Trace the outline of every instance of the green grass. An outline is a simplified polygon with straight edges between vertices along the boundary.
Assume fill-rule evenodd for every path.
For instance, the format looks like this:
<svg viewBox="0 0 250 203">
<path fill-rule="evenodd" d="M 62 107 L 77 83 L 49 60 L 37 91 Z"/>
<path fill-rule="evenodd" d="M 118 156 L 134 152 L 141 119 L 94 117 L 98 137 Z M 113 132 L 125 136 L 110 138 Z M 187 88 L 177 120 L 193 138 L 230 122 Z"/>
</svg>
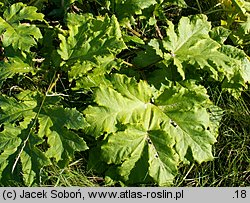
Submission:
<svg viewBox="0 0 250 203">
<path fill-rule="evenodd" d="M 73 186 L 86 187 L 92 187 L 99 186 L 97 182 L 99 181 L 99 178 L 93 175 L 92 174 L 91 172 L 87 172 L 81 159 L 70 164 L 67 168 L 61 169 L 55 166 L 51 166 L 47 168 L 43 172 L 46 178 L 44 180 L 42 175 L 41 177 L 42 181 L 40 185 L 45 187 L 49 186 L 56 187 L 69 187 Z"/>
</svg>

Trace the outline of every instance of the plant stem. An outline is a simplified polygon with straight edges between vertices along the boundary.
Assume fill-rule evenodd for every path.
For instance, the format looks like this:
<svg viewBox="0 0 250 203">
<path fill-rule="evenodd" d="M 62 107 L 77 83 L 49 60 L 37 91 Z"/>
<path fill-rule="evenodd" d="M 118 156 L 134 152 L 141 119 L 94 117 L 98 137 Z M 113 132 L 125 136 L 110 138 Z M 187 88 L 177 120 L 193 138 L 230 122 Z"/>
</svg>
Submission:
<svg viewBox="0 0 250 203">
<path fill-rule="evenodd" d="M 200 5 L 199 0 L 196 0 L 199 10 L 201 14 L 203 13 Z"/>
</svg>

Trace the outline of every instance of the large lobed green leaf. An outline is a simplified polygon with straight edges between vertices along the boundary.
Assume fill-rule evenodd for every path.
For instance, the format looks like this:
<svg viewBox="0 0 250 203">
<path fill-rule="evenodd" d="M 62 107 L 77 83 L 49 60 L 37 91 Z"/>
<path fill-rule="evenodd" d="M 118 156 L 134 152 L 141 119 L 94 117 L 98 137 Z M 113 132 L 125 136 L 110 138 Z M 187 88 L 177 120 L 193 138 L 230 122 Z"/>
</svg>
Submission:
<svg viewBox="0 0 250 203">
<path fill-rule="evenodd" d="M 64 167 L 72 160 L 75 151 L 84 151 L 88 148 L 84 140 L 72 130 L 77 130 L 82 129 L 86 125 L 83 116 L 75 109 L 64 108 L 56 103 L 51 103 L 49 98 L 44 102 L 42 102 L 41 94 L 25 91 L 16 96 L 17 99 L 5 96 L 0 96 L 0 124 L 1 128 L 0 137 L 0 177 L 2 182 L 5 182 L 22 173 L 25 184 L 31 185 L 38 181 L 39 176 L 43 167 L 51 164 L 51 158 L 55 159 L 55 161 L 59 166 Z M 21 162 L 21 170 L 19 165 Z"/>
<path fill-rule="evenodd" d="M 137 66 L 146 67 L 151 65 L 155 65 L 163 70 L 162 73 L 166 72 L 164 76 L 172 80 L 184 80 L 187 78 L 197 78 L 201 71 L 208 73 L 210 77 L 220 81 L 224 80 L 232 82 L 237 75 L 240 79 L 236 82 L 235 80 L 235 86 L 231 86 L 231 88 L 239 88 L 239 86 L 244 86 L 250 79 L 245 77 L 250 70 L 250 66 L 240 62 L 244 60 L 247 61 L 246 55 L 244 56 L 239 49 L 235 48 L 235 50 L 229 49 L 225 52 L 223 42 L 226 39 L 221 39 L 217 37 L 216 31 L 224 32 L 227 38 L 227 34 L 223 29 L 211 31 L 211 26 L 207 19 L 207 17 L 203 15 L 198 16 L 182 17 L 177 27 L 176 28 L 172 22 L 168 22 L 169 26 L 166 30 L 166 36 L 163 40 L 153 39 L 149 42 L 144 51 L 139 52 L 137 57 L 133 60 Z M 213 38 L 210 37 L 210 31 Z M 146 62 L 145 58 L 149 59 Z M 215 41 L 216 39 L 220 42 Z"/>
<path fill-rule="evenodd" d="M 76 80 L 76 88 L 84 88 L 95 87 L 99 85 L 101 81 L 105 81 L 104 75 L 109 72 L 114 68 L 116 68 L 116 55 L 120 53 L 126 46 L 123 41 L 119 24 L 115 16 L 109 18 L 108 16 L 96 18 L 89 14 L 83 15 L 69 14 L 67 17 L 67 25 L 69 29 L 68 36 L 61 35 L 60 33 L 59 38 L 61 41 L 58 51 L 64 61 L 64 67 L 69 68 L 69 74 L 70 80 Z"/>
<path fill-rule="evenodd" d="M 44 15 L 41 13 L 37 13 L 37 9 L 36 7 L 28 6 L 20 2 L 12 5 L 4 12 L 2 17 L 0 17 L 0 35 L 2 35 L 2 42 L 4 47 L 10 46 L 11 44 L 14 49 L 19 49 L 25 51 L 29 51 L 32 46 L 36 45 L 38 39 L 43 37 L 39 29 L 34 24 L 28 23 L 27 22 L 23 23 L 22 21 L 27 21 L 31 22 L 36 20 L 37 21 L 43 21 L 43 19 Z"/>
<path fill-rule="evenodd" d="M 87 133 L 94 135 L 92 136 L 98 137 L 105 133 L 104 142 L 101 147 L 101 157 L 109 164 L 114 164 L 118 167 L 116 170 L 126 183 L 141 182 L 149 176 L 155 180 L 159 185 L 168 185 L 172 182 L 177 171 L 177 167 L 180 161 L 189 161 L 194 160 L 200 163 L 213 159 L 211 148 L 215 141 L 216 134 L 211 133 L 216 131 L 211 123 L 210 116 L 206 109 L 212 107 L 205 89 L 192 83 L 183 86 L 179 85 L 175 86 L 172 85 L 163 87 L 161 91 L 156 90 L 144 81 L 137 82 L 135 79 L 122 75 L 115 74 L 111 79 L 112 87 L 104 86 L 100 86 L 95 93 L 95 101 L 98 106 L 89 106 L 84 112 L 87 121 L 90 125 L 87 129 Z"/>
</svg>

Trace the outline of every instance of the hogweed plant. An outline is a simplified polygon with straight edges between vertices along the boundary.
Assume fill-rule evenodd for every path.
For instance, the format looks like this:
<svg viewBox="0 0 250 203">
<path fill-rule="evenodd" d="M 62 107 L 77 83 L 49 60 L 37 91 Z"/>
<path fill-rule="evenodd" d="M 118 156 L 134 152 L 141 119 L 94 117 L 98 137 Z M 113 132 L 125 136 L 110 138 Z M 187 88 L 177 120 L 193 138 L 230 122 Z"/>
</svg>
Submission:
<svg viewBox="0 0 250 203">
<path fill-rule="evenodd" d="M 74 159 L 75 153 L 85 151 L 89 153 L 88 168 L 105 175 L 107 183 L 119 182 L 128 185 L 143 183 L 155 183 L 160 186 L 171 185 L 181 164 L 200 163 L 213 160 L 212 148 L 216 140 L 223 111 L 210 100 L 204 81 L 221 84 L 222 90 L 238 97 L 250 81 L 250 65 L 249 58 L 239 46 L 225 43 L 232 35 L 231 26 L 212 26 L 206 15 L 201 14 L 181 17 L 175 21 L 163 16 L 166 8 L 173 6 L 182 8 L 187 6 L 184 0 L 172 1 L 155 0 L 151 1 L 117 1 L 107 0 L 95 1 L 100 11 L 97 15 L 85 11 L 84 2 L 74 0 L 66 3 L 57 10 L 62 20 L 50 20 L 47 13 L 41 13 L 46 5 L 43 1 L 28 5 L 20 2 L 9 5 L 2 3 L 0 22 L 1 45 L 3 50 L 3 56 L 0 65 L 0 182 L 7 185 L 13 180 L 22 182 L 27 186 L 38 185 L 45 175 L 44 168 L 54 165 L 62 169 L 68 166 Z M 149 36 L 135 30 L 135 26 L 144 23 L 146 18 L 147 26 L 157 34 Z M 234 1 L 244 12 L 247 8 L 248 2 Z M 249 17 L 241 24 L 248 33 Z"/>
</svg>

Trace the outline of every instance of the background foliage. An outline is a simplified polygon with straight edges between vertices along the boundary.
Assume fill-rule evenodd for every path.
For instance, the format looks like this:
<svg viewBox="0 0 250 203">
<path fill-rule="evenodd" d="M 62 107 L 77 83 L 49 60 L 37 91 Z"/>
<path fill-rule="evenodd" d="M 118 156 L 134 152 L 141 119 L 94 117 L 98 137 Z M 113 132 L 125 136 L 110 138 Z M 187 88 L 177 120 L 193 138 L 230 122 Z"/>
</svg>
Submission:
<svg viewBox="0 0 250 203">
<path fill-rule="evenodd" d="M 174 0 L 88 0 L 54 0 L 10 1 L 1 0 L 0 5 L 0 44 L 1 48 L 0 77 L 0 184 L 6 186 L 24 185 L 29 186 L 59 185 L 70 186 L 117 185 L 142 186 L 149 185 L 170 186 L 250 186 L 249 92 L 250 70 L 249 46 L 250 18 L 250 2 L 246 0 L 212 0 L 208 1 Z"/>
</svg>

